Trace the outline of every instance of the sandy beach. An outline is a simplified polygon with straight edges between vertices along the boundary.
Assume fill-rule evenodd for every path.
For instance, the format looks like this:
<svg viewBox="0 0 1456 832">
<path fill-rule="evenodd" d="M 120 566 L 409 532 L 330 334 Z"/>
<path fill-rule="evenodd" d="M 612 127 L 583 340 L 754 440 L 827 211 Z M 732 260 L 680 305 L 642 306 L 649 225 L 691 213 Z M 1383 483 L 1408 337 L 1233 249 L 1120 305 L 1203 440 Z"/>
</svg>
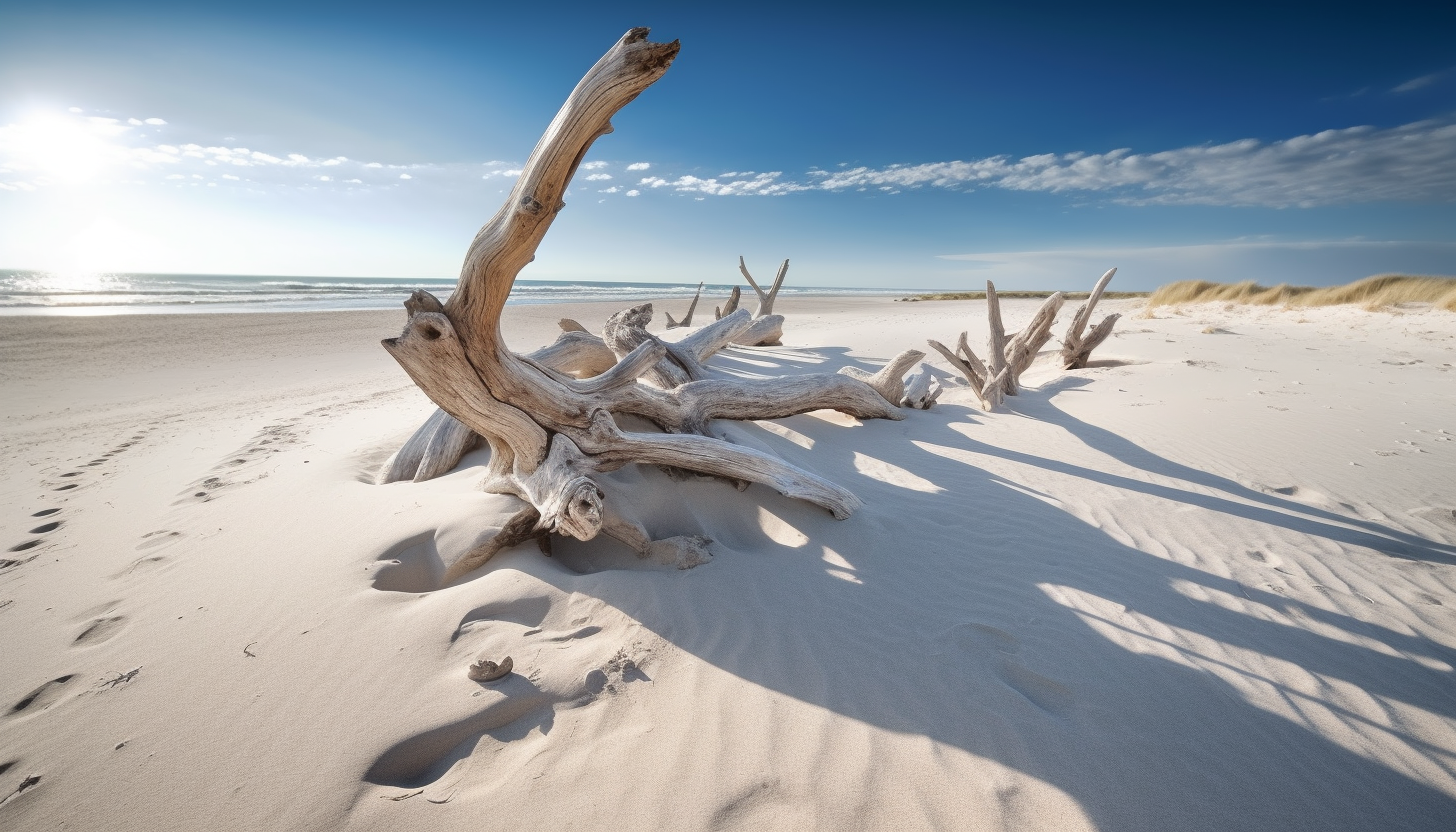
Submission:
<svg viewBox="0 0 1456 832">
<path fill-rule="evenodd" d="M 725 427 L 728 435 L 849 487 L 866 505 L 845 521 L 769 490 L 627 466 L 609 477 L 656 533 L 710 537 L 712 562 L 684 571 L 656 564 L 605 538 L 518 546 L 447 586 L 440 570 L 510 512 L 511 499 L 477 490 L 487 451 L 473 451 L 452 474 L 424 483 L 373 484 L 377 470 L 434 408 L 378 343 L 401 330 L 404 311 L 0 318 L 0 708 L 0 827 L 9 830 L 631 829 L 1452 830 L 1456 815 L 1456 314 L 1433 309 L 1283 308 L 1213 304 L 1145 310 L 1139 299 L 1098 306 L 1125 315 L 1088 369 L 1062 372 L 1049 347 L 1003 410 L 989 414 L 932 352 L 945 392 L 933 409 L 866 423 L 830 411 Z M 889 298 L 783 298 L 784 346 L 725 349 L 709 365 L 736 377 L 875 368 L 903 349 L 988 335 L 984 301 L 896 302 Z M 507 306 L 502 329 L 517 352 L 551 343 L 563 316 L 598 330 L 619 304 Z M 513 657 L 514 674 L 489 685 L 469 680 L 465 668 L 480 657 Z M 1024 325 L 1036 301 L 1004 301 L 1008 330 Z"/>
</svg>

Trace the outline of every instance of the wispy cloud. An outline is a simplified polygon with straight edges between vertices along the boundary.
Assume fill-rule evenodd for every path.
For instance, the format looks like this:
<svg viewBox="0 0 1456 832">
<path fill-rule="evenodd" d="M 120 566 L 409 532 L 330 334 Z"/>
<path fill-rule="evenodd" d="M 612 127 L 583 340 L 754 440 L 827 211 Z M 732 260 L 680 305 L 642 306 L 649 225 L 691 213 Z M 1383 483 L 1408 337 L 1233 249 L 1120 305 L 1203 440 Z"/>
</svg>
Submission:
<svg viewBox="0 0 1456 832">
<path fill-rule="evenodd" d="M 1031 156 L 1017 159 L 1001 156 L 978 160 L 816 172 L 817 185 L 824 190 L 994 187 L 1012 190 L 1063 193 L 1107 193 L 1116 202 L 1132 204 L 1187 204 L 1283 207 L 1381 201 L 1456 201 L 1456 123 L 1424 121 L 1384 130 L 1366 126 L 1327 131 L 1269 143 L 1248 139 L 1217 145 L 1201 145 L 1147 154 L 1120 149 L 1098 154 L 1074 153 Z"/>
<path fill-rule="evenodd" d="M 624 194 L 675 193 L 695 196 L 779 196 L 809 191 L 895 194 L 924 188 L 967 192 L 989 189 L 1060 194 L 1080 200 L 1137 205 L 1177 204 L 1226 206 L 1299 207 L 1389 201 L 1456 202 L 1456 120 L 1418 122 L 1384 129 L 1360 125 L 1269 142 L 1251 138 L 1140 154 L 1130 149 L 984 158 L 869 167 L 813 168 L 796 177 L 780 171 L 730 171 L 707 177 L 655 168 L 653 163 L 593 161 L 583 164 L 585 182 L 607 182 L 617 176 L 639 181 Z M 245 189 L 328 189 L 460 187 L 490 179 L 495 188 L 522 173 L 516 162 L 397 164 L 242 147 L 227 142 L 184 142 L 180 129 L 160 118 L 114 118 L 71 111 L 0 127 L 0 189 L 19 191 L 90 181 L 194 187 L 198 181 Z M 628 176 L 652 169 L 652 176 Z"/>
<path fill-rule="evenodd" d="M 1391 271 L 1420 274 L 1448 274 L 1456 254 L 1456 242 L 1351 239 L 1331 240 L 1238 239 L 1189 245 L 1121 246 L 1008 251 L 981 251 L 937 256 L 953 269 L 938 282 L 962 288 L 978 288 L 987 277 L 1003 288 L 1028 287 L 1055 289 L 1080 289 L 1109 267 L 1120 267 L 1114 288 L 1147 289 L 1176 280 L 1198 279 L 1228 282 L 1231 275 L 1272 284 L 1290 281 L 1290 274 L 1319 274 L 1326 285 Z"/>
<path fill-rule="evenodd" d="M 1452 71 L 1448 69 L 1425 75 L 1408 80 L 1390 89 L 1394 93 L 1406 93 L 1415 91 L 1432 85 Z"/>
</svg>

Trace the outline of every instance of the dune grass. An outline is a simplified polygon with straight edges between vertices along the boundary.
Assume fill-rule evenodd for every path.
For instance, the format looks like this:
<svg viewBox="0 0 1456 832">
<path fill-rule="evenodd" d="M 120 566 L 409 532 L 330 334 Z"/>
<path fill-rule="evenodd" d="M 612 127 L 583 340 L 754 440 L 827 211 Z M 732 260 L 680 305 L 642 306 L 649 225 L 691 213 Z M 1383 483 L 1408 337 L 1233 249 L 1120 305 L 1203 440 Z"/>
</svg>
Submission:
<svg viewBox="0 0 1456 832">
<path fill-rule="evenodd" d="M 1147 307 L 1214 302 L 1227 302 L 1257 305 L 1318 306 L 1360 304 L 1369 311 L 1405 303 L 1430 303 L 1432 307 L 1456 312 L 1456 278 L 1448 277 L 1385 274 L 1372 276 L 1343 286 L 1325 287 L 1307 287 L 1282 284 L 1272 287 L 1261 286 L 1251 281 L 1229 284 L 1200 281 L 1183 281 L 1164 285 L 1150 295 Z"/>
</svg>

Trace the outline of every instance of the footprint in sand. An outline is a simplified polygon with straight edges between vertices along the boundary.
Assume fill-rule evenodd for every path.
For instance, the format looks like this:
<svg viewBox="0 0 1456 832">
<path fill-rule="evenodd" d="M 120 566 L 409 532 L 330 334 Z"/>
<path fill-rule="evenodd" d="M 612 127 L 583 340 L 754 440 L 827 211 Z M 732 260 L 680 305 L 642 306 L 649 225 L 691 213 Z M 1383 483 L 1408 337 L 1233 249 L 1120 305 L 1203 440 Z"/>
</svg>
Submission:
<svg viewBox="0 0 1456 832">
<path fill-rule="evenodd" d="M 161 554 L 137 559 L 121 571 L 111 576 L 114 579 L 120 579 L 139 574 L 157 571 L 167 566 L 171 559 Z"/>
<path fill-rule="evenodd" d="M 67 674 L 48 681 L 33 690 L 11 707 L 7 715 L 9 717 L 29 716 L 49 708 L 58 703 L 68 692 L 68 685 L 76 678 L 76 674 Z"/>
<path fill-rule="evenodd" d="M 57 513 L 62 509 L 58 508 L 50 508 L 48 509 L 43 509 L 32 514 L 31 517 L 45 517 L 53 515 Z"/>
<path fill-rule="evenodd" d="M 62 525 L 61 521 L 53 521 L 29 530 L 29 533 L 34 534 L 41 534 L 48 533 L 57 529 Z"/>
<path fill-rule="evenodd" d="M 88 647 L 97 645 L 109 640 L 125 627 L 128 621 L 127 616 L 117 616 L 96 618 L 73 640 L 72 647 Z"/>
<path fill-rule="evenodd" d="M 158 530 L 143 535 L 143 542 L 139 543 L 135 548 L 139 550 L 154 548 L 176 542 L 177 538 L 183 536 L 181 532 L 166 530 Z"/>
<path fill-rule="evenodd" d="M 958 656 L 969 658 L 982 667 L 989 664 L 994 675 L 998 680 L 1036 708 L 1054 717 L 1067 717 L 1076 705 L 1075 693 L 1067 685 L 1028 668 L 1017 658 L 1021 648 L 1019 639 L 1005 630 L 980 622 L 965 622 L 954 626 L 940 635 L 940 641 L 949 643 L 950 648 L 937 651 L 936 655 L 952 658 Z M 973 678 L 985 676 L 980 669 L 973 671 Z"/>
<path fill-rule="evenodd" d="M 28 550 L 34 548 L 44 542 L 40 539 L 32 539 L 14 545 L 8 548 L 7 552 L 19 552 Z"/>
</svg>

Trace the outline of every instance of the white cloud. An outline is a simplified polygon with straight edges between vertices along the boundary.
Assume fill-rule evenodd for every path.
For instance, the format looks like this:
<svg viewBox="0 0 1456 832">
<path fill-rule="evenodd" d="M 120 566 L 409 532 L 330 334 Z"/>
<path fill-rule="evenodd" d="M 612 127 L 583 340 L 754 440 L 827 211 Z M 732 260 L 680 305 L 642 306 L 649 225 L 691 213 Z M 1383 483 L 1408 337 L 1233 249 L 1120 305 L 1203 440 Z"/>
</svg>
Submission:
<svg viewBox="0 0 1456 832">
<path fill-rule="evenodd" d="M 592 174 L 585 177 L 586 181 L 601 181 L 613 179 L 613 176 L 609 174 L 600 173 L 598 174 Z"/>
<path fill-rule="evenodd" d="M 404 180 L 408 180 L 414 178 L 409 174 L 400 174 L 398 179 Z"/>
<path fill-rule="evenodd" d="M 162 125 L 168 124 L 168 122 L 160 118 L 148 118 L 144 120 L 145 124 L 157 126 Z"/>
<path fill-rule="evenodd" d="M 638 162 L 627 165 L 626 170 L 631 171 L 637 171 L 646 170 L 650 168 L 652 164 L 645 162 Z"/>
<path fill-rule="evenodd" d="M 961 190 L 985 187 L 1057 193 L 1104 192 L 1120 203 L 1284 207 L 1382 201 L 1456 201 L 1456 123 L 1425 121 L 1382 130 L 1367 126 L 1325 131 L 1269 143 L 1250 138 L 1219 145 L 1200 145 L 1143 155 L 1123 148 L 1099 154 L 1046 154 L 1013 160 L 1008 157 L 875 168 L 862 167 L 835 172 L 811 171 L 816 189 L 835 191 L 863 187 L 915 188 L 929 186 Z"/>
<path fill-rule="evenodd" d="M 593 161 L 591 162 L 587 162 L 581 165 L 582 170 L 598 170 L 606 167 L 607 163 L 603 161 Z"/>
<path fill-rule="evenodd" d="M 640 191 L 636 189 L 626 191 L 625 195 L 629 197 L 636 197 L 640 195 Z"/>
<path fill-rule="evenodd" d="M 234 175 L 228 174 L 223 174 L 222 178 L 226 180 L 240 181 L 240 177 Z"/>
<path fill-rule="evenodd" d="M 603 193 L 612 194 L 617 193 L 621 190 L 618 186 L 613 186 L 599 191 L 599 193 Z"/>
<path fill-rule="evenodd" d="M 1431 85 L 1440 79 L 1445 74 L 1445 70 L 1411 79 L 1392 88 L 1391 92 L 1398 93 L 1405 93 L 1414 91 Z"/>
</svg>

